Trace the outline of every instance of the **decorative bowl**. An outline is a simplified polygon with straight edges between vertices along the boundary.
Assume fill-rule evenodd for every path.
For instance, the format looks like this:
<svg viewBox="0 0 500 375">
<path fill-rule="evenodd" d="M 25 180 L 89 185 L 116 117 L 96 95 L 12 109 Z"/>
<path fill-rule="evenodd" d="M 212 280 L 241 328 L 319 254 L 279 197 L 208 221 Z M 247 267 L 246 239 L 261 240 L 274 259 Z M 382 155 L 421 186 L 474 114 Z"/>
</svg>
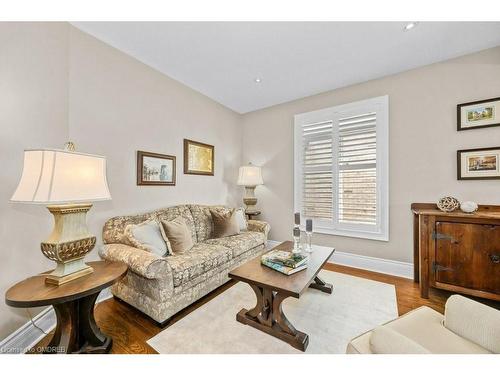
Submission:
<svg viewBox="0 0 500 375">
<path fill-rule="evenodd" d="M 450 212 L 454 211 L 458 208 L 460 207 L 460 202 L 456 198 L 449 196 L 444 196 L 446 197 L 442 197 L 437 203 L 437 206 L 441 211 L 446 212 Z"/>
</svg>

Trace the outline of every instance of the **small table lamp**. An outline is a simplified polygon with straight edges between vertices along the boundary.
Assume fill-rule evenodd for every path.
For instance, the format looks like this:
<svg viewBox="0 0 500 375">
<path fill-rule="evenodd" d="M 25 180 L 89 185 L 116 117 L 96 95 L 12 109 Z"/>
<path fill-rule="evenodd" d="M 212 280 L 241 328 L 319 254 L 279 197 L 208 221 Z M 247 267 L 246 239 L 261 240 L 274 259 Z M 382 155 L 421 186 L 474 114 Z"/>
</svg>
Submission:
<svg viewBox="0 0 500 375">
<path fill-rule="evenodd" d="M 95 247 L 96 237 L 90 234 L 86 222 L 86 214 L 92 206 L 91 201 L 111 200 L 106 177 L 106 159 L 102 156 L 86 154 L 74 152 L 74 145 L 68 141 L 65 150 L 45 149 L 24 150 L 24 164 L 21 179 L 15 192 L 11 198 L 11 202 L 38 204 L 45 204 L 50 212 L 54 215 L 55 222 L 53 230 L 47 240 L 41 243 L 41 250 L 44 255 L 57 263 L 56 269 L 45 278 L 46 283 L 59 285 L 93 272 L 92 268 L 84 263 L 83 258 Z"/>
<path fill-rule="evenodd" d="M 254 193 L 255 187 L 258 185 L 262 185 L 263 183 L 261 168 L 250 163 L 246 166 L 239 167 L 239 175 L 237 184 L 245 187 L 245 197 L 242 199 L 246 207 L 245 212 L 248 214 L 256 213 L 257 211 L 255 207 L 257 200 Z"/>
</svg>

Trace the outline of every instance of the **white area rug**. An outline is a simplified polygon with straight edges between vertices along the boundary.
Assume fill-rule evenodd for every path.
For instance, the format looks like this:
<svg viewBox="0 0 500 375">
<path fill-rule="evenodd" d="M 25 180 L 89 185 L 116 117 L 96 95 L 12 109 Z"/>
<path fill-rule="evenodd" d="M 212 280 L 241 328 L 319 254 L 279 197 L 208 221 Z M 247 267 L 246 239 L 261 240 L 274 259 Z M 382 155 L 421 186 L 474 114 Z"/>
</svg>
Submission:
<svg viewBox="0 0 500 375">
<path fill-rule="evenodd" d="M 397 317 L 397 304 L 394 286 L 361 278 L 323 270 L 319 274 L 324 280 L 333 284 L 334 289 L 332 296 L 312 288 L 305 292 L 300 299 L 288 298 L 283 302 L 283 311 L 295 328 L 309 334 L 309 345 L 305 353 L 344 353 L 348 342 L 358 335 Z M 256 299 L 253 291 L 247 284 L 240 282 L 235 285 L 149 340 L 148 344 L 158 352 L 164 354 L 199 354 L 203 353 L 218 354 L 238 353 L 243 354 L 276 354 L 280 353 L 297 354 L 302 353 L 284 342 L 256 329 L 236 321 L 236 314 L 243 308 L 251 308 L 255 305 Z"/>
</svg>

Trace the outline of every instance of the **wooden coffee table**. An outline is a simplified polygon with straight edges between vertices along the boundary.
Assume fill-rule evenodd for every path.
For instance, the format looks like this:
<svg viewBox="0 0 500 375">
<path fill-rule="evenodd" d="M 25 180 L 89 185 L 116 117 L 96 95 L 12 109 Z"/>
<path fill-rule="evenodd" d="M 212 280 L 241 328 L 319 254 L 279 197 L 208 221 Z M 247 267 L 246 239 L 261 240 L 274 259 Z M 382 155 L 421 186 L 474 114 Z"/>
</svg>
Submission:
<svg viewBox="0 0 500 375">
<path fill-rule="evenodd" d="M 324 282 L 318 275 L 323 266 L 335 251 L 333 248 L 314 246 L 314 250 L 310 255 L 307 269 L 289 276 L 280 273 L 260 264 L 260 255 L 228 273 L 229 277 L 236 280 L 248 283 L 255 293 L 257 298 L 256 306 L 249 310 L 243 308 L 236 316 L 237 321 L 249 325 L 284 341 L 302 351 L 306 350 L 309 338 L 307 334 L 297 330 L 283 313 L 282 302 L 288 297 L 299 298 L 308 287 L 316 289 L 331 294 L 333 289 L 332 285 Z M 290 240 L 272 248 L 287 251 L 292 251 L 293 244 Z"/>
</svg>

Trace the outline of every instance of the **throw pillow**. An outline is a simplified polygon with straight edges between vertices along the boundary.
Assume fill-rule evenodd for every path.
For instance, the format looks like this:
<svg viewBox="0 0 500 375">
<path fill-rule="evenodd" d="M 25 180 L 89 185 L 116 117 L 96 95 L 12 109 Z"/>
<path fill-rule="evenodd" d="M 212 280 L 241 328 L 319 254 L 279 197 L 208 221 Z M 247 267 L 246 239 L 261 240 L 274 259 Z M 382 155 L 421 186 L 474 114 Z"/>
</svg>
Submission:
<svg viewBox="0 0 500 375">
<path fill-rule="evenodd" d="M 229 213 L 224 213 L 211 209 L 210 211 L 212 219 L 214 226 L 214 237 L 217 238 L 232 236 L 240 233 L 238 222 L 236 218 L 236 211 L 232 209 Z"/>
<path fill-rule="evenodd" d="M 238 224 L 240 232 L 244 232 L 248 231 L 248 225 L 245 213 L 243 208 L 237 208 L 236 211 L 236 217 Z"/>
<path fill-rule="evenodd" d="M 189 250 L 194 246 L 190 231 L 184 219 L 180 216 L 170 221 L 160 221 L 163 228 L 163 232 L 165 236 L 165 241 L 169 242 L 173 254 L 179 254 Z"/>
<path fill-rule="evenodd" d="M 134 224 L 129 224 L 125 230 L 125 234 L 129 241 L 136 247 L 158 255 L 162 257 L 168 255 L 169 255 L 169 250 L 164 240 L 158 223 L 154 220 L 149 220 L 136 225 Z"/>
</svg>

